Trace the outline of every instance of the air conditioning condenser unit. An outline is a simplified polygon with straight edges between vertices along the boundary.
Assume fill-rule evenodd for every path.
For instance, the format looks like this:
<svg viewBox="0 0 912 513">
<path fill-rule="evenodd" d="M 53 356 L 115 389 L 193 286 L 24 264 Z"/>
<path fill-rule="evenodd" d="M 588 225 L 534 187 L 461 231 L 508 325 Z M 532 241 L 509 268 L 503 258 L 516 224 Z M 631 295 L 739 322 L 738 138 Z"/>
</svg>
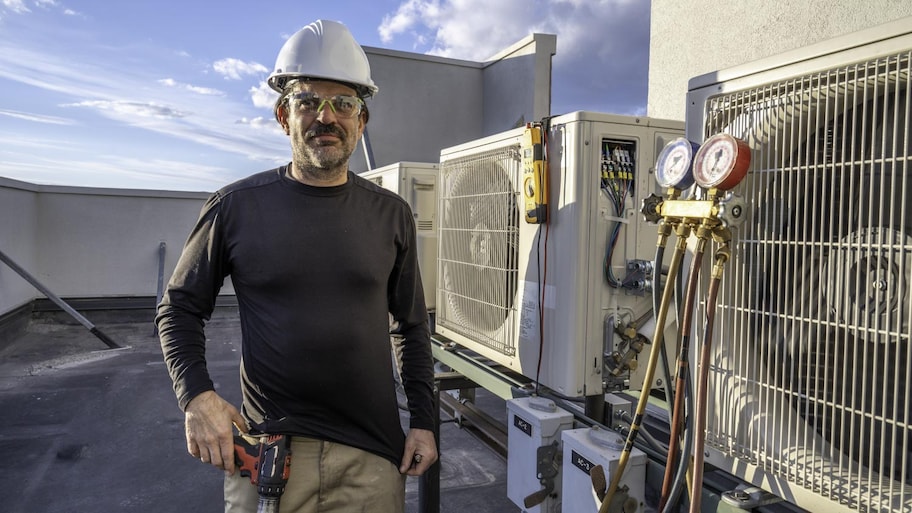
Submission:
<svg viewBox="0 0 912 513">
<path fill-rule="evenodd" d="M 652 337 L 651 263 L 656 248 L 656 228 L 641 221 L 640 200 L 657 190 L 651 172 L 657 155 L 668 141 L 683 135 L 681 122 L 587 112 L 577 112 L 553 118 L 542 126 L 547 164 L 547 223 L 527 223 L 524 199 L 523 158 L 531 154 L 525 129 L 519 128 L 443 150 L 440 161 L 436 334 L 567 396 L 601 396 L 604 388 L 640 387 L 642 367 L 614 374 L 625 363 L 635 362 L 643 338 L 620 334 L 624 326 Z"/>
<path fill-rule="evenodd" d="M 697 143 L 717 133 L 730 133 L 751 146 L 751 169 L 737 190 L 748 206 L 747 219 L 737 230 L 714 314 L 716 324 L 708 391 L 707 461 L 811 511 L 912 511 L 912 243 L 912 17 L 789 53 L 695 78 L 689 82 L 687 136 Z"/>
</svg>

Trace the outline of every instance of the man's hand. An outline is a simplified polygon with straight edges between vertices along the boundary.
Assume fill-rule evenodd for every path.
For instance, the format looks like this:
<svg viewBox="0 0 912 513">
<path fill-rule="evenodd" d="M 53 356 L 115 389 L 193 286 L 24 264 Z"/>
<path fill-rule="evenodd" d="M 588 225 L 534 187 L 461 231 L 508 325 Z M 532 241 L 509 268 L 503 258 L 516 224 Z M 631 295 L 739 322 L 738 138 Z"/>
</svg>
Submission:
<svg viewBox="0 0 912 513">
<path fill-rule="evenodd" d="M 436 462 L 438 458 L 437 447 L 435 437 L 433 432 L 429 430 L 419 429 L 410 429 L 407 436 L 405 444 L 405 449 L 399 471 L 410 476 L 419 476 L 425 472 L 430 466 Z"/>
<path fill-rule="evenodd" d="M 200 394 L 192 399 L 185 410 L 185 428 L 188 451 L 192 456 L 223 470 L 232 476 L 235 470 L 235 464 L 233 438 L 233 425 L 243 432 L 247 432 L 246 423 L 238 410 L 219 396 L 213 391 L 208 391 Z"/>
</svg>

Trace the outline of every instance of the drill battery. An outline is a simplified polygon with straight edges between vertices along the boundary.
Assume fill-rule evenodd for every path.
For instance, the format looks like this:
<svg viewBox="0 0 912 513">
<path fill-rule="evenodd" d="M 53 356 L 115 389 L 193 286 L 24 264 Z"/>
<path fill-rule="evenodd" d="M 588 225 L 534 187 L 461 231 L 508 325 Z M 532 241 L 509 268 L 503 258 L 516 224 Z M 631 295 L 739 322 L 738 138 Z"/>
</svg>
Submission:
<svg viewBox="0 0 912 513">
<path fill-rule="evenodd" d="M 291 438 L 286 435 L 268 435 L 260 439 L 259 443 L 251 443 L 246 437 L 236 434 L 234 438 L 235 454 L 235 463 L 243 477 L 249 477 L 252 483 L 257 486 L 257 491 L 259 498 L 258 513 L 277 512 L 280 498 L 284 491 L 290 474 L 291 456 Z"/>
</svg>

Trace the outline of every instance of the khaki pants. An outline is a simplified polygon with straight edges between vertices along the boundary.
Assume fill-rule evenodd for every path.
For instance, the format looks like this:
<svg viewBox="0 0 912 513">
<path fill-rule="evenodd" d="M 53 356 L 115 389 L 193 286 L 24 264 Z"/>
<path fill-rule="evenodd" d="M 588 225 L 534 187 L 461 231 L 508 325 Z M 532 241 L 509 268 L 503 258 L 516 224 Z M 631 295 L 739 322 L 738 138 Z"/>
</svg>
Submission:
<svg viewBox="0 0 912 513">
<path fill-rule="evenodd" d="M 389 460 L 365 451 L 340 444 L 300 437 L 292 437 L 292 453 L 290 477 L 280 503 L 280 513 L 404 513 L 405 478 Z M 241 477 L 238 471 L 232 476 L 226 476 L 224 491 L 225 513 L 255 513 L 257 509 L 258 495 L 255 487 L 247 477 Z"/>
</svg>

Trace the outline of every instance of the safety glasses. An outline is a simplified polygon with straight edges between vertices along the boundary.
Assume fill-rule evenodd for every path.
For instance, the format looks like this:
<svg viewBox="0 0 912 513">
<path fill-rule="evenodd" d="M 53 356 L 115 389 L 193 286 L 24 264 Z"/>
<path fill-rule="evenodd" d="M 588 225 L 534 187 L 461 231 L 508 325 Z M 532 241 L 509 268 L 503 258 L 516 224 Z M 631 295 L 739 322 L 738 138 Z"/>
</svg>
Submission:
<svg viewBox="0 0 912 513">
<path fill-rule="evenodd" d="M 340 118 L 351 118 L 356 116 L 362 111 L 363 101 L 356 96 L 348 95 L 336 95 L 327 97 L 323 97 L 311 92 L 300 92 L 289 96 L 288 100 L 290 108 L 294 109 L 300 114 L 315 116 L 319 114 L 325 105 L 329 105 L 334 114 Z"/>
</svg>

